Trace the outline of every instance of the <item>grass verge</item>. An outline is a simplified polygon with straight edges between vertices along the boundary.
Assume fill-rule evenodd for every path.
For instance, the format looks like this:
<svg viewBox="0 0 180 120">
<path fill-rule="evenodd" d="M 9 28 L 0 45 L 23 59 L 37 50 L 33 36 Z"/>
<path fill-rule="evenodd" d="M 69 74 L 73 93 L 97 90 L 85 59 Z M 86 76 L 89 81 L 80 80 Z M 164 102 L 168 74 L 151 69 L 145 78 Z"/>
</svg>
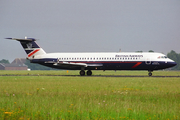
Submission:
<svg viewBox="0 0 180 120">
<path fill-rule="evenodd" d="M 168 78 L 136 77 L 123 77 L 119 78 L 109 77 L 82 77 L 74 76 L 76 77 L 54 76 L 0 76 L 0 119 L 42 119 L 70 119 L 74 120 L 87 119 L 89 120 L 94 119 L 102 119 L 143 120 L 157 120 L 180 119 L 180 87 L 179 89 L 180 82 L 180 78 Z"/>
</svg>

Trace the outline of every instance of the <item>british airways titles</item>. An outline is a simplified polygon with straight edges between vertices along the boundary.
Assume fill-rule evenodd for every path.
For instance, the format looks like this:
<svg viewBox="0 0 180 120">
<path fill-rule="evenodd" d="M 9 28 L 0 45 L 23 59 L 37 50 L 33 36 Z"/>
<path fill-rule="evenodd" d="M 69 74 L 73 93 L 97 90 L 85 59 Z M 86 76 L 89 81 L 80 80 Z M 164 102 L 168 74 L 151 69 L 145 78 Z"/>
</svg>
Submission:
<svg viewBox="0 0 180 120">
<path fill-rule="evenodd" d="M 137 57 L 135 58 L 139 57 L 143 57 L 143 55 L 115 55 L 115 57 Z"/>
</svg>

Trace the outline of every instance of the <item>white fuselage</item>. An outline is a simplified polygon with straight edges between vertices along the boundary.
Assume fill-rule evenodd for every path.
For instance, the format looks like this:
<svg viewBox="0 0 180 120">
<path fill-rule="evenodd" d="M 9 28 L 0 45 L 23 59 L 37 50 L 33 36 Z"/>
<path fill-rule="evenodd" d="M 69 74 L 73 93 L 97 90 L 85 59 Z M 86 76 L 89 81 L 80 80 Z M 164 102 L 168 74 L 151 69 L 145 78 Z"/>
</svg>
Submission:
<svg viewBox="0 0 180 120">
<path fill-rule="evenodd" d="M 171 65 L 169 67 L 169 63 L 174 63 L 174 61 L 168 58 L 163 54 L 162 53 L 146 52 L 122 52 L 112 53 L 109 52 L 105 53 L 49 53 L 41 55 L 37 55 L 34 59 L 39 59 L 45 63 L 56 63 L 58 64 L 53 64 L 55 68 L 66 69 L 81 69 L 100 70 L 147 70 L 151 71 L 160 69 L 164 69 L 170 67 Z"/>
</svg>

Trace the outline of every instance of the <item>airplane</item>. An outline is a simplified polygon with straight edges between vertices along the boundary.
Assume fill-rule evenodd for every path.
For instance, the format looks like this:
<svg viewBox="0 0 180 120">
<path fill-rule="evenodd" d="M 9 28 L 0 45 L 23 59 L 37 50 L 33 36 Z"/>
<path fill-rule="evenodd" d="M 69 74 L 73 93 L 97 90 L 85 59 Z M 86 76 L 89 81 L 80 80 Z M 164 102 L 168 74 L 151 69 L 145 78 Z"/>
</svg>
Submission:
<svg viewBox="0 0 180 120">
<path fill-rule="evenodd" d="M 24 37 L 26 38 L 22 39 L 14 38 L 4 38 L 7 39 L 15 40 L 19 41 L 27 54 L 27 59 L 29 59 L 31 63 L 36 63 L 53 68 L 59 69 L 76 70 L 80 70 L 79 74 L 83 77 L 86 73 L 88 77 L 92 75 L 92 70 L 143 70 L 147 70 L 149 76 L 152 76 L 152 72 L 155 70 L 159 70 L 168 68 L 172 67 L 176 65 L 176 64 L 177 63 L 170 59 L 165 55 L 161 53 L 149 52 L 111 52 L 83 53 L 46 53 L 36 42 L 37 39 Z M 87 70 L 87 72 L 84 71 Z"/>
</svg>

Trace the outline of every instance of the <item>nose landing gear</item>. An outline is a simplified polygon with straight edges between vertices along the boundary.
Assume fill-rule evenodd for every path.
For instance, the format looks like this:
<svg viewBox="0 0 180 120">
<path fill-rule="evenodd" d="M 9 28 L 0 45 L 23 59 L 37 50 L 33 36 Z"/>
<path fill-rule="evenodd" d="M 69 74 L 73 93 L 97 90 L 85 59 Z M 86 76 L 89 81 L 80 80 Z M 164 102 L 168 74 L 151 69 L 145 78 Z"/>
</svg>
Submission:
<svg viewBox="0 0 180 120">
<path fill-rule="evenodd" d="M 149 72 L 148 75 L 151 76 L 152 76 L 152 72 L 154 71 L 147 71 Z"/>
</svg>

